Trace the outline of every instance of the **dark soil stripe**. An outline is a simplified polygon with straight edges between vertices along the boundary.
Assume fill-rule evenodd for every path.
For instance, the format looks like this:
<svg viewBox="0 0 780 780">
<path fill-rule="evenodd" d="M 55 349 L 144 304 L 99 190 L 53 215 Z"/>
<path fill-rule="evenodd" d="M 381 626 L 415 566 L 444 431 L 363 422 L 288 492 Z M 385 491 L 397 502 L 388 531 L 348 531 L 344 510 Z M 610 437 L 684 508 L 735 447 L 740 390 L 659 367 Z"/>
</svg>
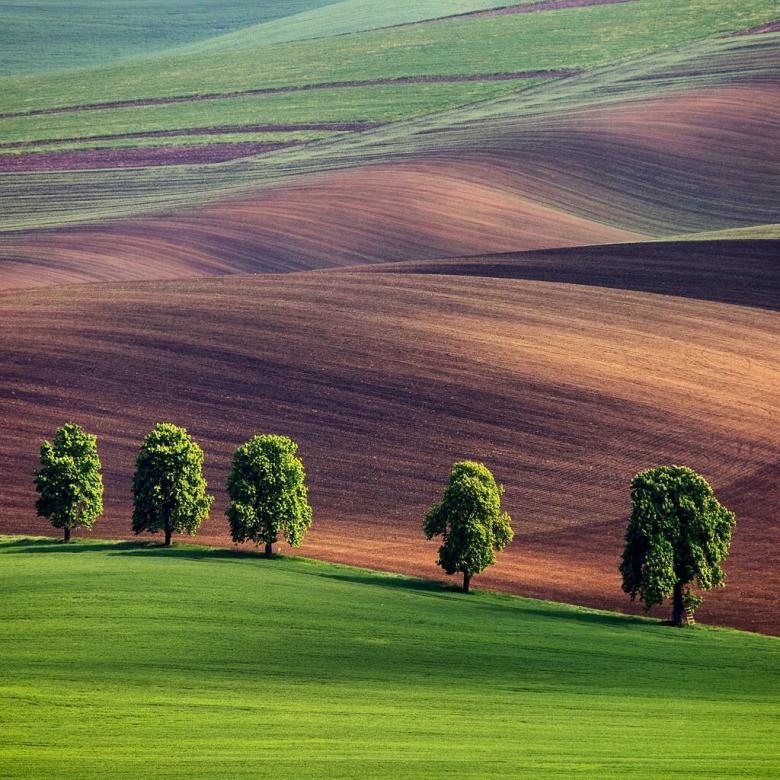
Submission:
<svg viewBox="0 0 780 780">
<path fill-rule="evenodd" d="M 258 96 L 319 90 L 430 83 L 449 83 L 491 81 L 522 80 L 541 78 L 559 78 L 577 75 L 582 71 L 574 69 L 555 69 L 481 74 L 428 75 L 319 83 L 217 93 L 211 93 L 95 103 L 18 112 L 0 113 L 0 119 L 98 110 L 184 103 L 252 96 Z M 624 2 L 629 0 L 611 0 Z"/>
<path fill-rule="evenodd" d="M 518 5 L 514 4 L 496 8 L 472 11 L 438 17 L 433 19 L 399 24 L 393 27 L 420 26 L 449 21 L 455 19 L 471 19 L 507 15 L 522 14 L 578 8 L 592 6 L 632 2 L 636 0 L 542 0 L 538 2 Z"/>
<path fill-rule="evenodd" d="M 173 130 L 165 130 L 62 138 L 14 142 L 0 144 L 0 150 L 18 149 L 64 143 L 84 143 L 125 139 L 162 138 L 185 136 L 201 136 L 225 134 L 237 134 L 310 131 L 357 132 L 378 128 L 383 123 L 369 122 L 355 122 L 351 123 L 319 123 L 235 126 L 222 126 L 203 128 L 188 128 Z"/>
<path fill-rule="evenodd" d="M 297 145 L 301 142 L 276 143 L 207 144 L 192 146 L 165 146 L 148 148 L 110 149 L 92 149 L 57 152 L 37 152 L 15 155 L 0 155 L 0 172 L 42 172 L 72 170 L 107 169 L 192 164 L 208 164 L 266 153 Z"/>
<path fill-rule="evenodd" d="M 771 22 L 736 32 L 731 34 L 731 37 L 771 33 L 780 31 L 780 18 Z"/>
</svg>

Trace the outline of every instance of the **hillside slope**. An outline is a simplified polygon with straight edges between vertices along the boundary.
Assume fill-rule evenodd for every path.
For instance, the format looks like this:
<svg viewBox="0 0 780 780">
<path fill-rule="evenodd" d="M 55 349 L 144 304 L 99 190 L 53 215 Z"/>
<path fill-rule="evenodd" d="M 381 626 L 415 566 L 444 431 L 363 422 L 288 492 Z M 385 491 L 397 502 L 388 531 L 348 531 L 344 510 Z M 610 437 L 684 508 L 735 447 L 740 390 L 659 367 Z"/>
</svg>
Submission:
<svg viewBox="0 0 780 780">
<path fill-rule="evenodd" d="M 258 194 L 159 216 L 53 231 L 21 231 L 0 235 L 0 259 L 4 268 L 0 288 L 74 281 L 174 278 L 226 273 L 282 271 L 379 261 L 419 259 L 637 240 L 642 237 L 780 223 L 776 185 L 780 171 L 780 149 L 772 140 L 780 121 L 778 89 L 762 83 L 712 87 L 645 99 L 631 96 L 591 107 L 534 116 L 481 120 L 430 137 L 420 149 L 373 158 L 369 149 L 362 150 L 370 165 L 353 158 L 350 167 L 279 181 Z M 64 208 L 77 209 L 82 186 L 74 182 L 61 191 Z M 19 196 L 12 205 L 18 213 L 26 201 Z M 304 169 L 306 165 L 299 156 L 290 160 Z M 73 193 L 73 206 L 64 195 Z"/>
<path fill-rule="evenodd" d="M 345 780 L 409 777 L 512 778 L 522 775 L 555 779 L 575 766 L 622 780 L 672 773 L 679 778 L 730 778 L 749 767 L 753 775 L 771 776 L 780 765 L 774 722 L 778 713 L 780 643 L 773 638 L 726 630 L 679 631 L 622 616 L 482 592 L 464 595 L 435 583 L 301 559 L 268 559 L 200 547 L 154 548 L 134 543 L 60 543 L 0 538 L 0 663 L 0 718 L 4 724 L 0 760 L 8 777 L 104 780 L 107 766 L 115 776 L 196 780 L 318 777 Z M 638 722 L 647 744 L 639 753 L 625 731 Z M 691 747 L 688 726 L 693 720 L 706 736 Z"/>
<path fill-rule="evenodd" d="M 322 557 L 434 575 L 435 546 L 421 541 L 419 524 L 427 506 L 436 499 L 452 461 L 467 456 L 485 461 L 507 488 L 506 502 L 517 523 L 518 541 L 483 582 L 517 592 L 626 609 L 616 570 L 632 474 L 658 463 L 686 463 L 707 476 L 724 502 L 736 511 L 740 521 L 728 565 L 730 588 L 708 597 L 703 618 L 776 633 L 779 580 L 767 551 L 779 542 L 771 517 L 778 500 L 780 442 L 773 421 L 780 410 L 777 313 L 743 306 L 582 285 L 491 278 L 327 271 L 283 276 L 226 277 L 220 280 L 108 286 L 85 285 L 6 294 L 0 298 L 0 347 L 6 358 L 0 393 L 2 477 L 2 530 L 42 532 L 47 526 L 34 518 L 31 480 L 39 441 L 69 418 L 98 433 L 106 469 L 106 518 L 97 532 L 127 537 L 130 517 L 129 488 L 137 443 L 156 421 L 169 419 L 186 426 L 207 451 L 207 474 L 217 498 L 212 520 L 203 528 L 208 540 L 226 542 L 223 484 L 232 450 L 255 432 L 283 432 L 298 440 L 309 472 L 316 524 L 305 551 Z M 637 270 L 626 263 L 625 279 Z"/>
</svg>

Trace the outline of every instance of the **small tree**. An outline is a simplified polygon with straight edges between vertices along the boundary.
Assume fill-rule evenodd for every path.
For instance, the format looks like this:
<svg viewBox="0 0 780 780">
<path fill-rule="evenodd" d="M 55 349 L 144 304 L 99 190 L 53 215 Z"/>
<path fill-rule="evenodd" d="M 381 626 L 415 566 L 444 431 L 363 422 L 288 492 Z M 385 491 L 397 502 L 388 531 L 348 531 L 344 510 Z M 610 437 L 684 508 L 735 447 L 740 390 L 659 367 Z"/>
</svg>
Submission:
<svg viewBox="0 0 780 780">
<path fill-rule="evenodd" d="M 287 437 L 275 435 L 257 435 L 235 450 L 227 485 L 230 502 L 226 512 L 234 542 L 239 543 L 250 540 L 256 544 L 265 543 L 265 557 L 271 557 L 273 544 L 278 541 L 279 534 L 283 533 L 288 545 L 299 547 L 312 521 L 312 510 L 307 500 L 307 489 L 304 483 L 305 474 L 302 462 L 296 455 L 298 445 Z"/>
<path fill-rule="evenodd" d="M 165 536 L 165 545 L 170 547 L 172 532 L 195 534 L 203 520 L 207 518 L 214 497 L 206 494 L 207 485 L 202 472 L 204 457 L 202 448 L 190 438 L 185 429 L 169 423 L 158 423 L 144 438 L 136 460 L 136 470 L 133 483 L 134 507 L 131 526 L 136 535 L 144 531 L 156 533 L 163 529 Z"/>
<path fill-rule="evenodd" d="M 503 488 L 497 484 L 491 472 L 482 464 L 469 461 L 461 461 L 453 464 L 442 502 L 434 505 L 427 514 L 423 523 L 423 530 L 428 540 L 440 534 L 443 538 L 437 563 L 449 574 L 463 572 L 463 591 L 469 592 L 471 577 L 495 562 L 495 552 L 503 550 L 513 539 L 513 531 L 510 525 L 510 516 L 500 508 Z"/>
<path fill-rule="evenodd" d="M 632 511 L 628 524 L 620 569 L 623 579 L 622 588 L 634 600 L 638 595 L 646 610 L 672 595 L 673 600 L 672 625 L 682 626 L 685 608 L 695 608 L 702 600 L 684 588 L 695 582 L 699 587 L 705 590 L 724 585 L 725 575 L 719 564 L 728 554 L 736 516 L 718 502 L 711 487 L 704 478 L 689 468 L 681 466 L 663 466 L 638 473 L 631 482 Z"/>
<path fill-rule="evenodd" d="M 40 453 L 40 468 L 34 474 L 35 489 L 40 495 L 36 502 L 37 514 L 50 520 L 53 527 L 63 529 L 65 542 L 70 541 L 71 529 L 78 527 L 91 528 L 94 522 L 103 513 L 103 485 L 96 437 L 87 433 L 78 425 L 69 423 L 57 430 L 53 442 L 43 441 Z"/>
</svg>

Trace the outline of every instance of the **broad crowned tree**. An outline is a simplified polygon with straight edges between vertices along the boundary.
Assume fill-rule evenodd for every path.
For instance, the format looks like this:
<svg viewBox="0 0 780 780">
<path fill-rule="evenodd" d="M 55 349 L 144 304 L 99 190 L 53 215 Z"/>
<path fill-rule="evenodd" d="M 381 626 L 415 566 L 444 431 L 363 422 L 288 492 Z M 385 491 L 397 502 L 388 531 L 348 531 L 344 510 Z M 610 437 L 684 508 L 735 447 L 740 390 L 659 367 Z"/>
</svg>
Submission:
<svg viewBox="0 0 780 780">
<path fill-rule="evenodd" d="M 439 558 L 437 562 L 448 574 L 463 573 L 463 591 L 469 592 L 471 577 L 495 562 L 495 552 L 503 550 L 514 539 L 509 514 L 501 510 L 501 497 L 504 489 L 497 484 L 492 474 L 483 464 L 470 461 L 460 461 L 453 465 L 442 501 L 431 508 L 424 519 L 423 530 L 427 539 L 442 535 L 443 542 L 439 550 Z"/>
<path fill-rule="evenodd" d="M 132 528 L 135 534 L 147 531 L 153 534 L 164 530 L 166 547 L 170 545 L 173 532 L 195 535 L 203 519 L 207 519 L 214 497 L 206 493 L 207 484 L 202 472 L 204 457 L 202 449 L 190 437 L 185 429 L 169 423 L 159 423 L 145 436 L 136 459 L 136 468 L 133 484 L 134 507 L 132 519 Z"/>
<path fill-rule="evenodd" d="M 672 625 L 682 626 L 685 606 L 696 607 L 701 599 L 686 590 L 692 583 L 705 590 L 724 585 L 725 575 L 720 565 L 728 554 L 735 521 L 735 515 L 719 503 L 707 481 L 690 468 L 682 466 L 662 466 L 638 473 L 631 482 L 632 511 L 628 523 L 620 568 L 623 589 L 633 600 L 638 596 L 646 610 L 672 596 Z"/>
<path fill-rule="evenodd" d="M 36 502 L 37 513 L 50 521 L 53 527 L 63 529 L 65 542 L 69 542 L 72 529 L 78 527 L 91 528 L 94 522 L 103 512 L 103 484 L 96 437 L 87 433 L 78 425 L 69 423 L 58 429 L 52 442 L 44 441 L 40 453 L 40 467 L 34 474 L 35 489 L 40 495 Z"/>
<path fill-rule="evenodd" d="M 230 502 L 226 512 L 234 542 L 241 543 L 250 540 L 257 544 L 264 543 L 266 557 L 271 557 L 274 545 L 282 534 L 289 545 L 299 547 L 312 521 L 312 510 L 308 502 L 303 463 L 296 453 L 299 446 L 286 436 L 266 434 L 255 436 L 235 451 L 227 483 Z"/>
</svg>

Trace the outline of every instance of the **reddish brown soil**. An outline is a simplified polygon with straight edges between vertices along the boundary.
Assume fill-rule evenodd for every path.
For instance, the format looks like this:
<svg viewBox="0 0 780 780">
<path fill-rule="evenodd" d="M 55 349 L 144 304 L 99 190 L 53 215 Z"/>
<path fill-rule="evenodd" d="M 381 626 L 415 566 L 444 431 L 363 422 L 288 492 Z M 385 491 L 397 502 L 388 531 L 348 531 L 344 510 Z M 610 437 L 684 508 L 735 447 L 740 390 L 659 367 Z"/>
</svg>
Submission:
<svg viewBox="0 0 780 780">
<path fill-rule="evenodd" d="M 528 200 L 494 178 L 494 170 L 448 162 L 372 166 L 310 177 L 246 200 L 230 202 L 187 213 L 128 221 L 113 225 L 0 236 L 0 259 L 4 263 L 0 286 L 5 289 L 62 282 L 195 277 L 244 271 L 261 272 L 285 271 L 408 258 L 424 258 L 636 239 L 638 235 L 576 217 Z"/>
<path fill-rule="evenodd" d="M 680 296 L 763 308 L 780 311 L 780 240 L 742 240 L 660 242 L 655 243 L 581 247 L 464 258 L 375 265 L 360 270 L 384 272 L 459 275 L 573 283 Z"/>
<path fill-rule="evenodd" d="M 73 150 L 0 155 L 0 172 L 21 171 L 48 171 L 102 169 L 190 164 L 206 164 L 266 153 L 298 144 L 294 143 L 244 143 L 230 143 L 164 146 L 131 148 Z"/>
<path fill-rule="evenodd" d="M 425 509 L 438 497 L 452 461 L 466 456 L 483 460 L 506 487 L 506 503 L 518 531 L 517 541 L 476 584 L 596 606 L 628 608 L 617 571 L 630 479 L 637 470 L 661 463 L 685 463 L 703 473 L 739 517 L 725 590 L 708 595 L 701 619 L 780 634 L 780 576 L 772 554 L 780 541 L 780 437 L 776 423 L 780 407 L 780 321 L 774 312 L 741 306 L 582 285 L 509 279 L 331 271 L 281 276 L 235 276 L 203 281 L 62 287 L 0 295 L 0 460 L 0 529 L 47 534 L 49 527 L 34 516 L 31 478 L 40 441 L 68 419 L 98 433 L 106 480 L 106 518 L 95 528 L 98 535 L 128 536 L 133 459 L 140 439 L 158 419 L 185 425 L 207 452 L 207 477 L 218 499 L 203 539 L 226 543 L 224 482 L 232 449 L 257 431 L 283 432 L 298 440 L 308 473 L 316 523 L 301 553 L 435 576 L 436 544 L 423 542 L 419 528 Z"/>
<path fill-rule="evenodd" d="M 742 85 L 566 113 L 555 117 L 515 119 L 429 135 L 430 148 L 405 159 L 298 178 L 252 197 L 180 213 L 65 231 L 34 232 L 0 236 L 0 259 L 5 267 L 0 286 L 9 288 L 65 282 L 189 277 L 247 271 L 282 271 L 337 265 L 482 254 L 638 240 L 641 236 L 780 222 L 777 182 L 780 171 L 780 152 L 773 140 L 780 118 L 777 89 L 766 85 Z"/>
</svg>

